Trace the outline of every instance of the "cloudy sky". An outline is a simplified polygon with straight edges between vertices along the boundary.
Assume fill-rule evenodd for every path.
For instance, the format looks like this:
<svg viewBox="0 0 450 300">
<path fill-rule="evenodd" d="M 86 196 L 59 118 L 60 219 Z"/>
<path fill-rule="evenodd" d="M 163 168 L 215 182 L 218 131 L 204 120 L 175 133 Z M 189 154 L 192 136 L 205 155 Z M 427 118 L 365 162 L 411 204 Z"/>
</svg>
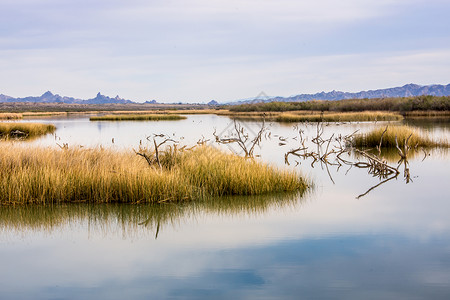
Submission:
<svg viewBox="0 0 450 300">
<path fill-rule="evenodd" d="M 43 94 L 47 89 L 59 94 L 85 99 L 94 97 L 97 92 L 111 96 L 119 95 L 124 98 L 136 101 L 156 100 L 160 102 L 205 102 L 214 99 L 220 102 L 253 97 L 263 92 L 272 96 L 287 96 L 295 94 L 335 90 L 354 91 L 393 87 L 409 83 L 426 84 L 450 84 L 450 0 L 318 0 L 314 1 L 292 0 L 226 0 L 159 0 L 0 0 L 0 93 L 16 97 Z"/>
</svg>

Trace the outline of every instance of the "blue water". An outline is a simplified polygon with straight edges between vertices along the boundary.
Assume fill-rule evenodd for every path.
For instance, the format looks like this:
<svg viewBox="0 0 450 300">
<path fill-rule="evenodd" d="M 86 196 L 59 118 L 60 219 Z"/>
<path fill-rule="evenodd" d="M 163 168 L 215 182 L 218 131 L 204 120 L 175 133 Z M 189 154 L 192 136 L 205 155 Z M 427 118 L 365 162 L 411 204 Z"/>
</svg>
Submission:
<svg viewBox="0 0 450 300">
<path fill-rule="evenodd" d="M 450 299 L 450 200 L 448 189 L 450 162 L 448 152 L 432 152 L 423 162 L 423 155 L 418 155 L 409 161 L 412 182 L 408 183 L 401 176 L 375 189 L 360 199 L 355 198 L 380 181 L 361 169 L 330 169 L 335 185 L 323 167 L 302 161 L 295 168 L 313 180 L 314 188 L 305 195 L 285 204 L 274 202 L 263 208 L 256 205 L 231 210 L 198 206 L 194 202 L 181 208 L 171 204 L 172 209 L 182 212 L 161 223 L 160 228 L 128 222 L 117 214 L 104 219 L 74 216 L 58 219 L 53 223 L 39 223 L 0 221 L 0 299 L 228 299 Z M 57 134 L 32 143 L 55 147 L 55 140 L 75 145 L 124 148 L 137 147 L 140 140 L 153 133 L 174 133 L 188 143 L 194 143 L 203 135 L 210 139 L 215 126 L 219 130 L 228 127 L 229 119 L 215 116 L 189 116 L 188 120 L 175 122 L 130 122 L 110 123 L 90 122 L 85 118 L 46 120 L 57 125 Z M 288 146 L 281 146 L 274 140 L 264 142 L 258 153 L 262 160 L 284 167 L 284 152 L 296 143 L 293 139 Z M 351 132 L 356 128 L 363 131 L 382 124 L 361 123 L 327 126 L 325 134 Z M 273 134 L 295 137 L 292 125 L 271 124 Z M 449 136 L 449 128 L 438 128 L 429 135 Z M 259 123 L 252 122 L 245 125 L 257 130 Z"/>
</svg>

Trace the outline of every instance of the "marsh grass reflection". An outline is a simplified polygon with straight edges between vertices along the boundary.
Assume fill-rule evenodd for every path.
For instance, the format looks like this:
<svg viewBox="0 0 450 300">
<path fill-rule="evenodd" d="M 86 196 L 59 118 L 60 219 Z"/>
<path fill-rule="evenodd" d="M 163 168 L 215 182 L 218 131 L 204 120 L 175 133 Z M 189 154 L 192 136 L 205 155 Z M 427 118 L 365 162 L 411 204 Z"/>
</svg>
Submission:
<svg viewBox="0 0 450 300">
<path fill-rule="evenodd" d="M 67 226 L 79 226 L 83 224 L 88 226 L 90 230 L 99 231 L 106 234 L 119 231 L 124 237 L 133 236 L 139 233 L 154 235 L 156 239 L 165 226 L 176 226 L 190 219 L 209 215 L 222 216 L 245 216 L 249 217 L 262 215 L 272 210 L 298 208 L 304 200 L 305 192 L 298 192 L 259 196 L 245 196 L 213 197 L 198 201 L 194 201 L 183 203 L 153 204 L 93 204 L 79 203 L 48 205 L 36 205 L 4 206 L 0 207 L 0 231 L 7 232 L 17 232 L 38 231 L 51 232 Z"/>
</svg>

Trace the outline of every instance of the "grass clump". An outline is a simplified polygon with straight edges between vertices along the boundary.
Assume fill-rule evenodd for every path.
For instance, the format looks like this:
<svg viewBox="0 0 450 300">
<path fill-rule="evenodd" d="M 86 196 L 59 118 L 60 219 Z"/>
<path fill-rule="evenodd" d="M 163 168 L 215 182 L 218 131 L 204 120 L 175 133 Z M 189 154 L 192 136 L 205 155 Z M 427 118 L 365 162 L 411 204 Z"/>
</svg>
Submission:
<svg viewBox="0 0 450 300">
<path fill-rule="evenodd" d="M 305 184 L 295 173 L 280 170 L 270 166 L 251 159 L 245 159 L 236 155 L 226 154 L 212 148 L 202 147 L 195 151 L 187 152 L 180 163 L 180 169 L 194 186 L 200 186 L 209 191 L 208 194 L 216 196 L 227 195 L 257 195 L 275 192 L 293 191 L 301 187 Z"/>
<path fill-rule="evenodd" d="M 0 113 L 0 120 L 13 120 L 22 119 L 23 117 L 24 116 L 20 113 Z"/>
<path fill-rule="evenodd" d="M 275 121 L 282 122 L 302 122 L 306 121 L 313 122 L 345 122 L 368 121 L 398 121 L 404 119 L 401 115 L 396 113 L 375 111 L 373 112 L 366 111 L 364 112 L 356 112 L 334 113 L 322 113 L 304 114 L 284 113 L 276 117 Z"/>
<path fill-rule="evenodd" d="M 81 202 L 102 203 L 158 203 L 199 199 L 211 196 L 238 195 L 257 195 L 275 192 L 305 190 L 308 184 L 297 173 L 280 170 L 264 164 L 232 155 L 223 153 L 216 149 L 207 147 L 199 147 L 189 151 L 169 153 L 170 158 L 165 158 L 165 152 L 161 153 L 162 164 L 162 168 L 149 166 L 145 159 L 131 152 L 119 152 L 97 149 L 67 149 L 34 148 L 9 144 L 0 145 L 0 204 L 52 203 Z"/>
<path fill-rule="evenodd" d="M 265 119 L 266 121 L 285 122 L 345 122 L 368 121 L 395 121 L 402 120 L 403 116 L 394 112 L 371 111 L 357 112 L 332 112 L 308 111 L 304 110 L 302 111 L 279 112 L 277 111 L 261 112 L 257 111 L 245 112 L 239 112 L 231 111 L 216 113 L 219 115 L 224 115 L 234 119 L 239 119 L 260 120 Z"/>
<path fill-rule="evenodd" d="M 399 147 L 404 147 L 405 142 L 409 136 L 408 145 L 414 147 L 425 147 L 429 148 L 434 147 L 449 147 L 448 141 L 444 140 L 434 140 L 427 137 L 420 133 L 418 130 L 406 125 L 399 126 L 388 126 L 386 131 L 383 135 L 386 127 L 379 127 L 367 133 L 356 135 L 352 141 L 353 146 L 360 147 L 379 147 L 381 138 L 383 136 L 381 146 L 387 148 L 396 148 L 396 137 L 398 142 Z"/>
<path fill-rule="evenodd" d="M 0 123 L 0 137 L 5 138 L 31 138 L 36 137 L 50 133 L 52 133 L 56 130 L 55 126 L 51 124 L 31 123 Z"/>
<path fill-rule="evenodd" d="M 122 115 L 118 114 L 120 115 L 110 115 L 98 116 L 90 117 L 90 121 L 150 121 L 171 120 L 182 120 L 187 118 L 184 116 L 173 114 L 126 114 Z"/>
</svg>

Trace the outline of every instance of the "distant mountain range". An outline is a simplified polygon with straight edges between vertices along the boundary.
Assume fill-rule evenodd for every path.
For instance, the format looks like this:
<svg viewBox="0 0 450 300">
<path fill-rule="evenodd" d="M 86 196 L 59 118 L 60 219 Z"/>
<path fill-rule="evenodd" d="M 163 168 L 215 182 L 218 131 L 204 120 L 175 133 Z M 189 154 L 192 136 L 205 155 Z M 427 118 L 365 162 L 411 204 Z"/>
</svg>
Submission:
<svg viewBox="0 0 450 300">
<path fill-rule="evenodd" d="M 334 100 L 353 99 L 376 98 L 399 97 L 407 97 L 424 95 L 443 96 L 450 96 L 450 84 L 446 85 L 430 85 L 422 86 L 415 84 L 408 84 L 401 87 L 397 87 L 385 89 L 370 90 L 353 93 L 337 91 L 326 92 L 322 92 L 314 94 L 303 94 L 287 97 L 274 97 L 266 98 L 268 97 L 260 98 L 248 99 L 241 101 L 230 103 L 233 104 L 239 104 L 259 102 L 270 102 L 274 101 L 283 102 L 294 102 L 314 100 Z"/>
<path fill-rule="evenodd" d="M 118 96 L 112 98 L 98 93 L 95 98 L 84 100 L 70 97 L 62 96 L 48 91 L 40 96 L 33 96 L 22 98 L 14 98 L 6 95 L 0 94 L 0 102 L 22 102 L 45 103 L 56 103 L 79 104 L 118 104 L 135 103 L 134 101 L 128 100 L 123 99 Z"/>
<path fill-rule="evenodd" d="M 226 103 L 231 105 L 248 103 L 277 101 L 282 102 L 295 102 L 313 100 L 334 100 L 351 99 L 374 98 L 399 97 L 406 97 L 423 95 L 446 96 L 450 96 L 450 84 L 446 85 L 429 85 L 423 86 L 415 84 L 408 84 L 401 87 L 363 91 L 355 93 L 343 92 L 339 91 L 323 92 L 312 94 L 303 94 L 287 97 L 270 97 L 262 93 L 257 98 L 247 99 Z M 117 104 L 138 103 L 124 99 L 117 96 L 113 98 L 103 95 L 99 92 L 95 98 L 85 100 L 62 96 L 48 91 L 40 96 L 33 96 L 21 98 L 16 98 L 6 95 L 0 94 L 0 102 L 22 102 L 45 103 L 89 104 Z M 207 104 L 210 105 L 220 105 L 214 99 Z M 147 104 L 157 104 L 156 100 L 144 102 Z"/>
</svg>

